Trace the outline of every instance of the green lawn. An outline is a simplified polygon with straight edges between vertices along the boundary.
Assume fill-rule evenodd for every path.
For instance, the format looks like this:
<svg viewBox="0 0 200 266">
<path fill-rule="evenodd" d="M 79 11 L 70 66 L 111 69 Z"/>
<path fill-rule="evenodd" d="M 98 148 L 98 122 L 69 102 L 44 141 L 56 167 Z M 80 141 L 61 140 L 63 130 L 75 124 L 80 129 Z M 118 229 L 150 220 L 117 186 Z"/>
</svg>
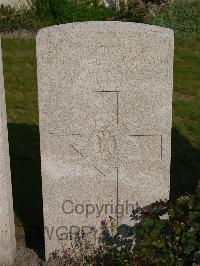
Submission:
<svg viewBox="0 0 200 266">
<path fill-rule="evenodd" d="M 5 83 L 7 107 L 10 149 L 14 202 L 14 206 L 16 217 L 16 225 L 22 225 L 26 232 L 26 234 L 40 231 L 34 230 L 42 225 L 42 203 L 41 184 L 40 161 L 38 120 L 36 71 L 35 44 L 35 39 L 2 39 Z M 171 181 L 171 197 L 187 192 L 194 192 L 199 177 L 200 180 L 200 77 L 200 40 L 177 39 L 175 43 L 174 87 L 173 108 L 172 154 Z"/>
</svg>

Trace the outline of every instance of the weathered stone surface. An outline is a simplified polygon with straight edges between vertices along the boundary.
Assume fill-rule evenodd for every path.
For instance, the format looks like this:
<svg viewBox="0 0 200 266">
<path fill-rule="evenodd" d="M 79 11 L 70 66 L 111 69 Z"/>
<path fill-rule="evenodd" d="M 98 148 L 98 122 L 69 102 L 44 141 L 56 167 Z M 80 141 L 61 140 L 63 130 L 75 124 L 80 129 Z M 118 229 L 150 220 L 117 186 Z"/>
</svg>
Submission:
<svg viewBox="0 0 200 266">
<path fill-rule="evenodd" d="M 40 125 L 44 210 L 44 220 L 46 229 L 46 253 L 47 257 L 58 245 L 57 233 L 63 232 L 71 226 L 99 226 L 102 219 L 108 219 L 109 215 L 115 218 L 119 225 L 130 220 L 131 208 L 129 204 L 144 206 L 159 199 L 168 198 L 170 181 L 170 161 L 172 102 L 173 44 L 173 32 L 168 29 L 140 24 L 116 22 L 89 22 L 63 25 L 42 29 L 37 37 L 38 82 L 39 90 Z M 70 210 L 73 201 L 73 213 L 67 214 Z M 87 207 L 92 214 L 85 215 Z M 114 211 L 117 204 L 119 211 Z"/>
<path fill-rule="evenodd" d="M 28 1 L 26 0 L 0 0 L 0 5 L 11 5 L 13 7 L 19 8 L 25 5 L 26 6 L 28 7 L 29 5 L 28 6 Z"/>
<path fill-rule="evenodd" d="M 0 265 L 5 264 L 12 264 L 14 259 L 16 246 L 15 239 L 14 217 L 13 213 L 12 190 L 11 183 L 10 164 L 7 129 L 6 109 L 5 104 L 4 86 L 3 73 L 2 61 L 1 48 L 0 49 Z"/>
<path fill-rule="evenodd" d="M 13 6 L 18 4 L 19 2 L 19 0 L 0 0 L 0 6 L 1 4 L 8 5 L 12 5 Z"/>
</svg>

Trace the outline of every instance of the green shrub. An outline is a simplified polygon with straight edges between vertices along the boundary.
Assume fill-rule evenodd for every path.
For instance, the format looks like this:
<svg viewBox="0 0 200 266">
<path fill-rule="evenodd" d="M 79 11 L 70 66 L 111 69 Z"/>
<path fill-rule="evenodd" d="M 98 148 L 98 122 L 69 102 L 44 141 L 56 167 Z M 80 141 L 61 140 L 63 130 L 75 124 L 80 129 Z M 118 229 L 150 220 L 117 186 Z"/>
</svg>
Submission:
<svg viewBox="0 0 200 266">
<path fill-rule="evenodd" d="M 30 9 L 32 13 L 36 18 L 41 20 L 45 22 L 44 23 L 47 21 L 53 21 L 58 23 L 61 21 L 62 21 L 65 11 L 65 7 L 66 1 L 64 0 L 56 0 L 56 4 L 55 5 L 55 0 L 28 0 L 28 4 Z"/>
<path fill-rule="evenodd" d="M 63 23 L 79 21 L 100 20 L 104 20 L 108 19 L 111 15 L 111 10 L 107 9 L 101 4 L 99 0 L 57 0 L 55 5 L 55 0 L 29 0 L 29 6 L 33 16 L 37 20 L 41 21 L 45 25 L 51 25 Z"/>
<path fill-rule="evenodd" d="M 188 37 L 200 37 L 200 1 L 198 0 L 176 0 L 171 3 L 169 3 L 163 11 L 159 14 L 147 20 L 147 23 L 172 28 L 177 36 Z"/>
<path fill-rule="evenodd" d="M 110 240 L 111 246 L 107 240 L 105 256 L 100 257 L 100 265 L 133 265 L 142 266 L 146 265 L 179 266 L 199 265 L 200 261 L 200 187 L 196 195 L 185 195 L 178 198 L 174 201 L 162 201 L 154 203 L 144 209 L 139 208 L 133 212 L 133 217 L 140 218 L 141 222 L 132 228 L 136 234 L 132 233 L 135 239 L 132 243 L 132 248 L 130 248 L 130 235 L 124 239 L 119 240 L 119 232 Z M 127 232 L 131 232 L 130 227 Z M 134 247 L 133 243 L 137 243 Z"/>
<path fill-rule="evenodd" d="M 0 8 L 0 32 L 6 32 L 25 29 L 34 31 L 40 27 L 39 21 L 35 20 L 30 13 L 30 11 L 24 7 L 17 9 L 8 5 L 8 6 L 1 5 Z"/>
<path fill-rule="evenodd" d="M 71 22 L 81 21 L 102 20 L 106 20 L 112 17 L 112 11 L 101 4 L 99 0 L 56 0 L 56 4 L 54 0 L 28 0 L 28 6 L 23 6 L 19 9 L 14 8 L 10 6 L 0 5 L 0 32 L 9 31 L 19 30 L 24 29 L 36 31 L 41 28 L 52 25 Z"/>
<path fill-rule="evenodd" d="M 175 32 L 176 35 L 186 37 L 200 37 L 200 15 L 199 17 L 200 4 L 200 0 L 176 0 L 167 4 L 168 0 L 128 0 L 127 5 L 124 4 L 124 1 L 120 1 L 120 11 L 116 13 L 113 9 L 105 7 L 100 0 L 28 0 L 28 7 L 24 5 L 21 9 L 16 9 L 10 6 L 0 5 L 0 32 L 24 29 L 35 31 L 43 27 L 62 23 L 98 20 L 117 20 L 139 22 L 157 25 L 172 28 Z"/>
<path fill-rule="evenodd" d="M 0 7 L 0 30 L 3 31 L 8 31 L 13 29 L 14 28 L 19 28 L 21 23 L 22 19 L 21 13 L 16 11 L 15 9 L 10 6 L 6 6 L 2 5 Z"/>
<path fill-rule="evenodd" d="M 140 261 L 144 265 L 191 265 L 194 263 L 200 263 L 200 192 L 197 195 L 193 196 L 188 195 L 180 197 L 174 202 L 159 202 L 151 205 L 149 210 L 142 213 L 143 219 L 138 228 L 137 233 L 137 237 L 139 241 L 134 257 L 134 261 Z M 168 218 L 167 218 L 162 216 L 167 214 Z"/>
<path fill-rule="evenodd" d="M 196 195 L 185 195 L 178 198 L 174 201 L 162 201 L 154 203 L 144 209 L 139 208 L 133 212 L 133 217 L 138 218 L 142 221 L 134 226 L 132 232 L 137 233 L 132 235 L 136 238 L 131 243 L 135 243 L 137 244 L 130 249 L 130 235 L 120 242 L 118 237 L 120 232 L 114 236 L 111 241 L 112 245 L 106 244 L 107 249 L 106 256 L 102 257 L 100 262 L 110 262 L 107 264 L 98 264 L 101 265 L 133 265 L 142 266 L 146 265 L 179 266 L 199 265 L 200 261 L 200 187 L 199 187 Z M 129 232 L 131 232 L 129 227 Z"/>
</svg>

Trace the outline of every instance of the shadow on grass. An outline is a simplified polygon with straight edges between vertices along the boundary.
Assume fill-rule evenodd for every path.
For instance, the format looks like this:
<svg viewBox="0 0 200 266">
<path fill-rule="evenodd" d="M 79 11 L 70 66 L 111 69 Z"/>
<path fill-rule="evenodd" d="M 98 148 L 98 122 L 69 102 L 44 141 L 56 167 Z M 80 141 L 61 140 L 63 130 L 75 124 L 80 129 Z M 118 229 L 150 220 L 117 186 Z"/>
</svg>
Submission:
<svg viewBox="0 0 200 266">
<path fill-rule="evenodd" d="M 177 129 L 173 128 L 172 131 L 172 148 L 171 171 L 171 180 L 170 197 L 173 198 L 181 195 L 185 193 L 189 193 L 194 194 L 197 187 L 198 181 L 200 181 L 200 149 L 194 148 L 186 138 L 181 135 Z"/>
<path fill-rule="evenodd" d="M 44 242 L 42 200 L 41 172 L 40 163 L 39 127 L 23 124 L 8 124 L 10 150 L 11 164 L 13 190 L 14 204 L 15 212 L 21 221 L 24 228 L 27 247 L 34 249 L 42 258 L 44 255 Z M 176 129 L 173 129 L 172 134 L 172 154 L 171 177 L 171 198 L 182 194 L 186 192 L 193 193 L 195 190 L 197 183 L 198 174 L 200 173 L 200 167 L 199 163 L 200 159 L 200 150 L 194 149 L 190 144 L 187 139 L 180 135 Z"/>
<path fill-rule="evenodd" d="M 14 209 L 16 214 L 23 226 L 25 234 L 25 239 L 27 247 L 35 250 L 38 255 L 42 258 L 44 257 L 44 244 L 43 221 L 42 186 L 41 181 L 41 174 L 39 130 L 38 126 L 35 126 L 23 124 L 9 124 L 8 127 L 10 151 L 12 177 L 13 193 Z"/>
</svg>

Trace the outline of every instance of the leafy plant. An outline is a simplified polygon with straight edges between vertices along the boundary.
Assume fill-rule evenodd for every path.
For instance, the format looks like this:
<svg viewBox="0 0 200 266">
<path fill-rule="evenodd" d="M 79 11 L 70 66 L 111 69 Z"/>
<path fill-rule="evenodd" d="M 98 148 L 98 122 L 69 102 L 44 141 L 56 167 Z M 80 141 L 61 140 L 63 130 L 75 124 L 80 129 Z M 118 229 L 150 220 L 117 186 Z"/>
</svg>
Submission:
<svg viewBox="0 0 200 266">
<path fill-rule="evenodd" d="M 11 31 L 25 29 L 35 31 L 43 27 L 63 23 L 97 20 L 117 20 L 139 22 L 157 25 L 172 28 L 177 35 L 187 37 L 200 37 L 200 18 L 199 14 L 200 4 L 200 0 L 177 0 L 173 1 L 167 0 L 120 0 L 120 9 L 117 13 L 114 9 L 107 8 L 103 5 L 103 1 L 99 0 L 28 0 L 27 4 L 18 9 L 8 6 L 0 5 L 0 31 Z"/>
<path fill-rule="evenodd" d="M 71 239 L 66 246 L 74 248 L 61 249 L 61 257 L 59 257 L 60 251 L 55 252 L 57 258 L 61 258 L 63 262 L 74 262 L 78 265 L 129 265 L 137 266 L 152 265 L 161 265 L 182 266 L 197 265 L 200 261 L 200 191 L 195 195 L 185 195 L 178 198 L 174 201 L 162 201 L 156 202 L 144 208 L 137 208 L 133 213 L 134 220 L 142 220 L 130 229 L 128 225 L 121 231 L 120 227 L 113 230 L 114 219 L 110 216 L 110 223 L 103 219 L 102 234 L 98 236 L 96 231 L 92 234 L 87 235 L 82 233 L 74 245 Z"/>
<path fill-rule="evenodd" d="M 180 197 L 174 202 L 158 202 L 151 205 L 149 210 L 143 213 L 142 212 L 143 221 L 141 222 L 137 231 L 137 237 L 139 241 L 134 258 L 148 265 L 191 265 L 194 263 L 200 263 L 200 192 L 196 195 L 188 195 Z"/>
<path fill-rule="evenodd" d="M 56 2 L 53 0 L 27 0 L 27 5 L 22 5 L 19 9 L 8 6 L 0 5 L 0 32 L 9 31 L 19 30 L 24 29 L 36 31 L 41 28 L 44 27 L 57 24 L 64 23 L 80 21 L 102 20 L 106 20 L 112 17 L 112 13 L 111 9 L 107 8 L 102 4 L 100 0 L 56 0 Z"/>
<path fill-rule="evenodd" d="M 35 30 L 40 27 L 39 22 L 32 17 L 29 10 L 24 6 L 18 9 L 14 7 L 8 6 L 10 5 L 4 6 L 6 5 L 1 5 L 0 8 L 0 32 L 3 32 L 8 31 L 6 32 L 25 29 L 30 30 Z"/>
<path fill-rule="evenodd" d="M 28 0 L 29 7 L 31 11 L 33 16 L 41 21 L 46 25 L 50 25 L 76 21 L 97 20 L 104 20 L 111 16 L 111 11 L 103 5 L 100 0 L 57 0 L 55 5 L 55 0 Z"/>
</svg>

